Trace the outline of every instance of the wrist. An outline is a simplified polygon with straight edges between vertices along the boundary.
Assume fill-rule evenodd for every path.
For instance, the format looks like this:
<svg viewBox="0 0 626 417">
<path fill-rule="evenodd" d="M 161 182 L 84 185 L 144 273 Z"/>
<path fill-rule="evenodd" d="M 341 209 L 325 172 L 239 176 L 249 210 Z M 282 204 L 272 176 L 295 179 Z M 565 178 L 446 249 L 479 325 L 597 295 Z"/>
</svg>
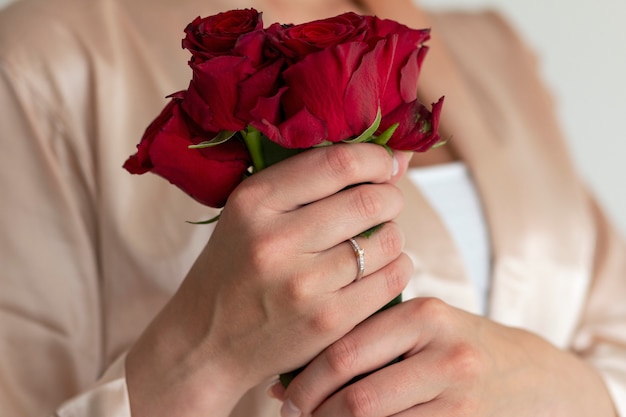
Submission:
<svg viewBox="0 0 626 417">
<path fill-rule="evenodd" d="M 228 416 L 239 400 L 250 387 L 230 364 L 225 355 L 201 342 L 201 336 L 186 325 L 181 324 L 185 320 L 178 320 L 169 324 L 165 314 L 161 314 L 146 330 L 130 351 L 126 360 L 126 378 L 131 410 L 133 417 L 184 416 L 208 415 L 215 416 Z M 189 337 L 194 333 L 198 337 Z"/>
<path fill-rule="evenodd" d="M 515 330 L 525 336 L 519 342 L 519 346 L 523 346 L 529 357 L 542 370 L 546 380 L 544 384 L 552 389 L 552 399 L 557 398 L 562 399 L 550 404 L 558 409 L 552 411 L 552 415 L 583 416 L 590 416 L 617 417 L 615 407 L 605 383 L 601 375 L 594 366 L 576 353 L 558 348 L 543 338 L 523 330 Z M 535 386 L 539 383 L 540 378 L 533 378 Z"/>
</svg>

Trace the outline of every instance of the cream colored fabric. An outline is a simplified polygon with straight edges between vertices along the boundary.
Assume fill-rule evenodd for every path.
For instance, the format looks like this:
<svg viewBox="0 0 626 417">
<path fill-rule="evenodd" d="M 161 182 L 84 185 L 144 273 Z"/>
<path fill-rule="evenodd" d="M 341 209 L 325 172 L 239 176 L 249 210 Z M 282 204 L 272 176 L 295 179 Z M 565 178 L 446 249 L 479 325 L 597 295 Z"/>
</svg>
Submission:
<svg viewBox="0 0 626 417">
<path fill-rule="evenodd" d="M 409 169 L 407 176 L 418 189 L 437 213 L 453 241 L 458 252 L 466 275 L 471 281 L 479 306 L 478 312 L 482 314 L 486 313 L 487 302 L 490 291 L 490 276 L 491 254 L 488 230 L 479 196 L 473 181 L 464 163 L 459 161 L 450 163 Z M 409 282 L 403 293 L 403 299 L 407 300 L 419 294 L 411 288 L 413 282 Z"/>
<path fill-rule="evenodd" d="M 123 373 L 123 355 L 142 329 L 174 291 L 212 231 L 210 227 L 191 226 L 183 221 L 206 219 L 213 214 L 162 179 L 153 175 L 131 176 L 120 168 L 148 124 L 165 104 L 165 95 L 186 87 L 190 76 L 187 53 L 180 48 L 183 27 L 196 16 L 217 12 L 200 0 L 22 0 L 0 13 L 0 345 L 0 415 L 16 417 L 39 416 L 57 413 L 62 416 L 118 417 L 129 416 Z M 553 105 L 536 76 L 535 61 L 503 21 L 491 13 L 434 15 L 433 31 L 455 55 L 458 66 L 453 81 L 425 80 L 421 93 L 424 98 L 447 96 L 442 133 L 452 136 L 452 144 L 469 166 L 483 200 L 494 249 L 492 287 L 488 314 L 497 321 L 534 330 L 560 347 L 576 352 L 603 371 L 622 416 L 626 416 L 626 267 L 624 242 L 613 231 L 573 170 L 554 116 Z M 421 292 L 475 312 L 477 301 L 449 237 L 433 211 L 414 187 L 405 181 L 406 209 L 400 220 L 407 234 L 407 250 L 416 261 L 415 282 Z M 234 415 L 249 417 L 276 417 L 278 402 L 267 399 L 262 386 L 245 397 Z M 375 12 L 410 24 L 414 21 L 409 5 L 385 1 L 386 9 Z"/>
</svg>

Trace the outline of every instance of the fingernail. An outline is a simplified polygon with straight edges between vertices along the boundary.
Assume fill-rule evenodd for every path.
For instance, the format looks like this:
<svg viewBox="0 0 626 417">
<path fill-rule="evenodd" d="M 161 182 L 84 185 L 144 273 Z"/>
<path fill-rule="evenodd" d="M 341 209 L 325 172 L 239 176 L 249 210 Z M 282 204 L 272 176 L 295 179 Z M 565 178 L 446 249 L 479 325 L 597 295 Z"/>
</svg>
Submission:
<svg viewBox="0 0 626 417">
<path fill-rule="evenodd" d="M 298 408 L 288 399 L 283 404 L 281 408 L 281 416 L 284 417 L 300 417 L 302 414 L 300 409 Z"/>
<path fill-rule="evenodd" d="M 277 397 L 273 390 L 274 386 L 280 381 L 278 379 L 274 379 L 276 380 L 273 380 L 267 385 L 266 390 L 266 394 L 271 398 L 277 399 Z"/>
<path fill-rule="evenodd" d="M 394 155 L 392 159 L 392 177 L 396 175 L 399 171 L 399 163 L 395 155 Z"/>
</svg>

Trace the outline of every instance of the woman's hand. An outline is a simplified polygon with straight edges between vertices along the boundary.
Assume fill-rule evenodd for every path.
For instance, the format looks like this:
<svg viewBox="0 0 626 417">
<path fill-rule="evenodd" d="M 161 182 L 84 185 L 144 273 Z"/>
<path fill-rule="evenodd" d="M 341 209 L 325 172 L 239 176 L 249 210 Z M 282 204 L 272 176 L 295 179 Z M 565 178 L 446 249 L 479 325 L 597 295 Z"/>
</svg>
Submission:
<svg viewBox="0 0 626 417">
<path fill-rule="evenodd" d="M 132 349 L 127 360 L 127 379 L 133 416 L 178 415 L 226 415 L 246 390 L 270 377 L 303 365 L 401 292 L 411 275 L 412 263 L 402 252 L 403 240 L 401 232 L 393 222 L 403 206 L 402 194 L 392 183 L 408 166 L 408 156 L 400 153 L 394 160 L 380 145 L 352 144 L 314 149 L 288 159 L 248 178 L 230 196 L 210 240 L 178 291 Z M 353 283 L 357 270 L 355 255 L 347 239 L 382 222 L 386 225 L 370 238 L 357 238 L 365 253 L 365 278 Z"/>
<path fill-rule="evenodd" d="M 399 416 L 403 417 L 540 416 L 561 417 L 616 416 L 604 384 L 595 370 L 575 356 L 554 347 L 544 340 L 525 331 L 506 327 L 454 308 L 437 299 L 415 299 L 403 303 L 370 318 L 320 354 L 290 385 L 286 392 L 277 387 L 273 387 L 274 395 L 287 400 L 283 407 L 283 417 L 309 416 L 366 417 Z M 375 370 L 399 355 L 404 355 L 403 361 L 380 370 L 341 390 L 335 392 L 356 375 Z"/>
</svg>

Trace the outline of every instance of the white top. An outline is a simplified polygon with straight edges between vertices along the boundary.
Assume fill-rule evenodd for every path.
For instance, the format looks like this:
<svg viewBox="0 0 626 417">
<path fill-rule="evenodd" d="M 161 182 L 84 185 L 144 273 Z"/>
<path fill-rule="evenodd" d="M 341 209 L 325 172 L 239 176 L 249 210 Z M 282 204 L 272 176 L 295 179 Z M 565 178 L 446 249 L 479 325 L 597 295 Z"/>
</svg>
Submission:
<svg viewBox="0 0 626 417">
<path fill-rule="evenodd" d="M 421 168 L 413 168 L 409 170 L 408 175 L 410 179 L 422 192 L 425 197 L 438 213 L 459 251 L 469 277 L 472 281 L 476 289 L 482 313 L 486 312 L 490 281 L 490 245 L 487 225 L 484 218 L 479 196 L 465 163 L 459 162 L 452 163 Z M 410 293 L 410 288 L 406 288 L 406 299 L 418 295 Z"/>
</svg>

